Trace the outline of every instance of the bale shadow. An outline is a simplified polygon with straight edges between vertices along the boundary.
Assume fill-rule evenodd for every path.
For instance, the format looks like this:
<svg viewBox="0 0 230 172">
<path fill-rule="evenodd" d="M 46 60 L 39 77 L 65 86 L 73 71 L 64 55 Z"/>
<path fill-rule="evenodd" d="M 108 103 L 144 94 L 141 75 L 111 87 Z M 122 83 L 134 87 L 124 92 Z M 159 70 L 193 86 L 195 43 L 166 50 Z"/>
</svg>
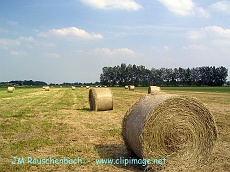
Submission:
<svg viewBox="0 0 230 172">
<path fill-rule="evenodd" d="M 95 145 L 95 149 L 98 153 L 101 159 L 106 160 L 108 160 L 113 159 L 113 163 L 109 163 L 106 165 L 111 165 L 128 170 L 130 170 L 136 172 L 146 171 L 147 172 L 153 172 L 145 166 L 134 164 L 124 164 L 125 159 L 140 159 L 132 152 L 127 150 L 124 144 L 98 144 L 100 145 Z"/>
</svg>

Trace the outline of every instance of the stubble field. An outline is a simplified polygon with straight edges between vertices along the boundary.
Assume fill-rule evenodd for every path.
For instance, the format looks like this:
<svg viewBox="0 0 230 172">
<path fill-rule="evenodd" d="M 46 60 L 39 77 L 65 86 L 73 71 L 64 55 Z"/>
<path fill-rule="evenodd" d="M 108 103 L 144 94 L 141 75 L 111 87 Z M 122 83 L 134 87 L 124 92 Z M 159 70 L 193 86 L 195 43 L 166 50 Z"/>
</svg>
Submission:
<svg viewBox="0 0 230 172">
<path fill-rule="evenodd" d="M 97 160 L 104 159 L 113 159 L 128 158 L 133 155 L 127 151 L 121 136 L 121 123 L 127 109 L 144 94 L 147 94 L 147 88 L 138 88 L 134 91 L 129 91 L 122 88 L 111 88 L 114 100 L 114 110 L 97 112 L 89 110 L 88 94 L 89 90 L 84 88 L 76 88 L 76 90 L 71 90 L 71 88 L 50 88 L 50 91 L 45 91 L 41 88 L 16 88 L 15 93 L 7 93 L 5 88 L 0 88 L 0 172 L 19 171 L 89 171 L 144 171 L 145 167 L 138 165 L 97 164 Z M 206 164 L 202 168 L 192 169 L 190 171 L 199 171 L 203 172 L 212 171 L 228 171 L 230 167 L 230 87 L 189 87 L 177 87 L 173 88 L 163 87 L 162 91 L 167 93 L 190 96 L 200 99 L 213 114 L 217 123 L 218 131 L 218 140 L 211 155 Z M 38 164 L 36 160 L 45 159 L 51 158 L 60 160 L 66 158 L 70 160 L 76 159 L 77 164 Z M 33 163 L 28 163 L 28 158 L 33 159 Z M 21 162 L 24 158 L 24 163 Z"/>
</svg>

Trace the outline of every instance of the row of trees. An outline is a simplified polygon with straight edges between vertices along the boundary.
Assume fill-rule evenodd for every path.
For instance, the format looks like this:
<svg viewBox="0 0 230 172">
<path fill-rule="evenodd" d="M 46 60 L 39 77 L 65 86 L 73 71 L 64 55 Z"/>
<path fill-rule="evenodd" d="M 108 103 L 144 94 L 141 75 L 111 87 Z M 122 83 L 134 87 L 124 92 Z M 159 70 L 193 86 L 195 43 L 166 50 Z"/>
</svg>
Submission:
<svg viewBox="0 0 230 172">
<path fill-rule="evenodd" d="M 26 86 L 42 86 L 47 85 L 47 83 L 43 81 L 39 81 L 27 80 L 22 81 L 20 80 L 16 80 L 14 81 L 4 82 L 0 82 L 0 85 L 11 85 Z"/>
<path fill-rule="evenodd" d="M 119 66 L 109 67 L 103 67 L 102 69 L 103 73 L 100 76 L 100 80 L 101 84 L 106 85 L 114 86 L 115 85 L 126 86 L 124 85 L 147 86 L 151 85 L 166 86 L 222 86 L 226 81 L 228 74 L 228 69 L 222 66 L 221 67 L 209 66 L 200 67 L 183 69 L 182 67 L 171 69 L 173 68 L 163 68 L 157 69 L 153 68 L 150 70 L 146 68 L 142 65 L 138 66 L 134 64 L 134 65 L 129 64 L 129 66 L 123 63 Z"/>
</svg>

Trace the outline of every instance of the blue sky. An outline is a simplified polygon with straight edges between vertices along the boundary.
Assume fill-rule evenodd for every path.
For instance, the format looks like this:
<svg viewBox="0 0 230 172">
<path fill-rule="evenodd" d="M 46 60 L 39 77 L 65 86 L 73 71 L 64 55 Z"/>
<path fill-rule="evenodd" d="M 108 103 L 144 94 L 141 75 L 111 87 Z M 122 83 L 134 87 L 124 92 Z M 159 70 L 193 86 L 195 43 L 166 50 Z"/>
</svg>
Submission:
<svg viewBox="0 0 230 172">
<path fill-rule="evenodd" d="M 195 0 L 81 0 L 9 0 L 5 1 L 1 1 L 0 10 L 0 81 L 21 80 L 40 80 L 49 83 L 78 82 L 92 82 L 99 81 L 99 77 L 104 66 L 111 66 L 120 65 L 121 63 L 143 65 L 150 69 L 163 67 L 170 68 L 182 68 L 206 66 L 224 66 L 230 70 L 230 1 L 204 0 L 201 1 Z"/>
</svg>

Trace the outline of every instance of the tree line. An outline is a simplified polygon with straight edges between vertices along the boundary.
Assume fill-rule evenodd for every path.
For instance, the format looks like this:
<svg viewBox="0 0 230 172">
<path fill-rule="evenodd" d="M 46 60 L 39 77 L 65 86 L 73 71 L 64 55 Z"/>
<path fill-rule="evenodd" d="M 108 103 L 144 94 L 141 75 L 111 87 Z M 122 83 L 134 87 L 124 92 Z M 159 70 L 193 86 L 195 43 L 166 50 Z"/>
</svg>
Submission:
<svg viewBox="0 0 230 172">
<path fill-rule="evenodd" d="M 228 75 L 228 69 L 222 66 L 221 67 L 209 66 L 190 68 L 185 69 L 180 67 L 172 69 L 173 68 L 165 68 L 155 69 L 157 68 L 148 69 L 142 65 L 139 66 L 134 64 L 134 65 L 129 64 L 129 65 L 122 63 L 119 67 L 119 65 L 112 67 L 102 67 L 102 73 L 100 76 L 100 80 L 101 84 L 106 85 L 113 86 L 117 85 L 122 86 L 128 85 L 143 86 L 155 85 L 162 86 L 221 86 L 226 83 L 226 79 Z"/>
</svg>

